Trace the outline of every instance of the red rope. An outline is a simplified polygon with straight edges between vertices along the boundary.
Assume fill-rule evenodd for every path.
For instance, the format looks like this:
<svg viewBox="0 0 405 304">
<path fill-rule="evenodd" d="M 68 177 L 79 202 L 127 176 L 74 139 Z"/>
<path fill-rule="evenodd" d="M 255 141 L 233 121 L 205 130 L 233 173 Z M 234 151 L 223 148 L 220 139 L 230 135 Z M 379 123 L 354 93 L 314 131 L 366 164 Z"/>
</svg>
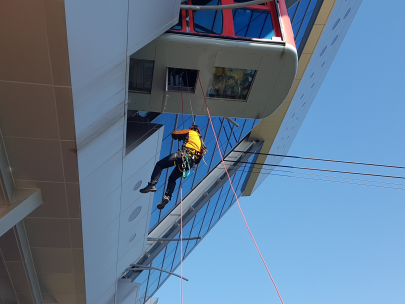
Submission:
<svg viewBox="0 0 405 304">
<path fill-rule="evenodd" d="M 180 188 L 181 202 L 180 206 L 181 210 L 180 214 L 181 218 L 180 232 L 181 254 L 180 252 L 181 268 L 181 304 L 183 304 L 183 249 L 183 214 L 182 209 L 183 211 L 182 204 L 183 203 L 182 196 L 182 178 L 181 176 L 180 184 Z M 184 131 L 184 118 L 183 101 L 182 86 L 182 82 L 180 79 L 181 91 L 182 109 L 183 129 Z"/>
<path fill-rule="evenodd" d="M 238 197 L 235 191 L 229 174 L 224 162 L 223 156 L 220 147 L 215 131 L 210 114 L 205 96 L 205 94 L 198 74 L 197 74 L 200 85 L 203 95 L 212 130 L 214 135 L 223 166 L 228 177 L 230 184 L 232 190 L 236 199 L 237 203 L 245 224 L 252 239 L 258 252 L 263 263 L 274 286 L 281 301 L 284 304 L 283 300 L 273 279 L 271 275 L 267 265 L 262 255 L 253 235 L 250 230 L 238 199 Z"/>
</svg>

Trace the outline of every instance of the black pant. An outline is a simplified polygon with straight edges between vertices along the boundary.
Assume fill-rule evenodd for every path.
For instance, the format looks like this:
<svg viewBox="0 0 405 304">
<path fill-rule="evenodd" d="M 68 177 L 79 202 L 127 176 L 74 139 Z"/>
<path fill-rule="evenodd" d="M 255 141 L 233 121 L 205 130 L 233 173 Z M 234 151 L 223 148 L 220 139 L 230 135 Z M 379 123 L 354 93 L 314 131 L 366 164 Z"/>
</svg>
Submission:
<svg viewBox="0 0 405 304">
<path fill-rule="evenodd" d="M 171 197 L 176 185 L 176 180 L 181 177 L 182 177 L 183 173 L 179 169 L 178 165 L 182 166 L 182 153 L 180 150 L 162 159 L 158 162 L 156 164 L 151 176 L 151 180 L 150 184 L 155 185 L 157 184 L 161 174 L 162 170 L 170 167 L 175 166 L 175 167 L 169 177 L 166 190 L 165 195 L 171 198 Z M 193 160 L 189 158 L 189 164 L 191 168 L 193 165 Z"/>
</svg>

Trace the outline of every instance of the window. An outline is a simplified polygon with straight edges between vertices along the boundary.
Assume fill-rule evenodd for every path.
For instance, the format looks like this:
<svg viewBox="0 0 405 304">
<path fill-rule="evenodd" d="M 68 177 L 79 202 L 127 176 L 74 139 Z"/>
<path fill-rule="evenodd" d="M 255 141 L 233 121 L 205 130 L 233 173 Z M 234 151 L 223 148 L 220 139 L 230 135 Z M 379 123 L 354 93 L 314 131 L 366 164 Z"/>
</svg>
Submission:
<svg viewBox="0 0 405 304">
<path fill-rule="evenodd" d="M 198 72 L 197 70 L 186 69 L 176 68 L 168 68 L 168 72 L 167 85 L 168 91 L 187 91 L 193 93 L 195 92 L 195 88 Z"/>
<path fill-rule="evenodd" d="M 220 67 L 215 67 L 213 75 L 210 81 L 210 84 L 207 93 L 207 97 L 218 98 L 231 99 L 246 100 L 252 84 L 254 77 L 256 73 L 256 70 L 241 69 Z"/>
<path fill-rule="evenodd" d="M 236 36 L 255 38 L 270 39 L 275 36 L 274 30 L 271 18 L 270 11 L 266 10 L 248 9 L 233 9 L 233 17 L 235 33 Z"/>
<path fill-rule="evenodd" d="M 203 10 L 199 11 L 193 11 L 194 25 L 194 30 L 200 33 L 217 34 L 221 34 L 222 32 L 223 19 L 222 10 Z M 193 5 L 221 5 L 221 0 L 193 0 Z"/>
<path fill-rule="evenodd" d="M 151 90 L 153 77 L 154 61 L 146 60 L 142 60 L 130 58 L 129 77 L 129 91 L 148 93 L 150 94 Z"/>
</svg>

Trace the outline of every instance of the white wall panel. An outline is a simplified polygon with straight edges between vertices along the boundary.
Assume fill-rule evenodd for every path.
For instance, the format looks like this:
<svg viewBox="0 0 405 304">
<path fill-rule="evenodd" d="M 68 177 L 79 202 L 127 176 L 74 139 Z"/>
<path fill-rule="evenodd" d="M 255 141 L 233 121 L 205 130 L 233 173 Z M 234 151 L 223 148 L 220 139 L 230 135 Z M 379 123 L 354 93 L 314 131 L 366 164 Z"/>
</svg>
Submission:
<svg viewBox="0 0 405 304">
<path fill-rule="evenodd" d="M 118 242 L 119 220 L 118 218 L 102 231 L 99 234 L 93 241 L 85 245 L 84 246 L 84 264 L 86 273 L 91 270 L 93 266 L 97 264 L 100 259 L 113 247 L 116 247 Z"/>
<path fill-rule="evenodd" d="M 113 283 L 116 278 L 115 272 L 114 274 L 110 270 L 111 268 L 116 267 L 117 259 L 117 250 L 116 246 L 113 246 L 89 269 L 85 271 L 89 273 L 90 273 L 92 277 L 97 279 L 108 275 L 112 276 L 111 277 L 110 279 Z"/>
<path fill-rule="evenodd" d="M 112 63 L 88 77 L 83 83 L 72 88 L 73 95 L 75 122 L 77 145 L 79 149 L 106 130 L 119 119 L 124 119 L 126 94 L 125 86 L 126 60 L 125 55 L 122 56 Z"/>
<path fill-rule="evenodd" d="M 79 182 L 83 180 L 87 177 L 110 158 L 119 151 L 123 149 L 124 142 L 123 133 L 124 129 L 124 125 L 126 126 L 124 119 L 121 119 L 117 122 L 106 131 L 96 138 L 89 144 L 78 150 L 79 179 Z"/>
<path fill-rule="evenodd" d="M 122 153 L 118 152 L 90 175 L 80 183 L 80 188 L 81 204 L 82 214 L 89 212 L 121 185 L 122 161 Z"/>
<path fill-rule="evenodd" d="M 149 207 L 150 207 L 151 201 L 153 202 L 153 194 L 142 194 L 141 198 L 132 203 L 131 206 L 121 212 L 120 219 L 120 235 L 122 235 L 130 230 L 145 216 L 151 211 Z M 139 210 L 139 214 L 130 222 L 130 218 L 133 212 L 137 213 Z"/>
<path fill-rule="evenodd" d="M 83 244 L 86 246 L 88 244 L 97 237 L 97 235 L 118 218 L 120 211 L 120 201 L 121 189 L 117 188 L 116 190 L 100 203 L 92 210 L 82 215 Z"/>
<path fill-rule="evenodd" d="M 178 20 L 180 0 L 165 0 L 167 1 L 155 0 L 142 1 L 138 0 L 129 0 L 128 40 L 128 55 L 130 55 L 154 39 L 173 26 Z"/>
<path fill-rule="evenodd" d="M 155 164 L 159 157 L 163 128 L 154 134 L 124 159 L 125 117 L 127 94 L 127 49 L 131 48 L 131 54 L 167 30 L 177 22 L 180 0 L 146 0 L 119 0 L 113 1 L 101 0 L 65 1 L 66 19 L 73 100 L 80 186 L 87 303 L 107 303 L 114 295 L 117 276 L 145 250 L 147 233 L 149 226 L 152 194 L 140 196 L 139 189 L 133 190 L 136 182 L 142 179 L 142 187 L 146 185 Z M 125 213 L 138 206 L 142 206 L 141 213 L 130 223 Z M 122 224 L 121 235 L 125 238 L 131 233 L 137 233 L 137 237 L 131 242 L 127 241 L 119 247 L 120 224 Z M 121 250 L 121 259 L 118 258 L 118 250 Z M 131 33 L 128 37 L 128 25 Z"/>
<path fill-rule="evenodd" d="M 149 195 L 140 193 L 138 189 L 145 187 L 150 180 L 150 176 L 153 170 L 155 163 L 155 159 L 152 159 L 145 165 L 133 175 L 133 176 L 123 183 L 122 187 L 121 208 L 122 211 L 127 210 L 134 202 L 139 200 L 139 204 L 146 204 L 149 200 Z M 136 187 L 140 180 L 143 183 L 138 188 Z"/>
<path fill-rule="evenodd" d="M 122 232 L 122 234 L 120 230 L 120 236 L 118 250 L 118 258 L 121 259 L 130 249 L 136 245 L 138 241 L 143 240 L 144 240 L 148 230 L 149 226 L 147 220 L 148 222 L 148 215 L 145 215 L 144 217 L 140 219 L 135 223 L 133 227 L 126 232 Z M 134 239 L 131 241 L 132 237 Z"/>
<path fill-rule="evenodd" d="M 108 270 L 107 275 L 100 277 L 93 277 L 88 279 L 86 274 L 86 300 L 87 304 L 107 304 L 114 295 L 116 290 L 116 283 L 115 266 Z"/>
<path fill-rule="evenodd" d="M 103 0 L 73 0 L 69 1 L 65 1 L 66 18 L 72 86 L 74 86 L 86 77 L 90 75 L 126 51 L 127 35 L 127 22 L 128 0 L 117 0 L 113 1 Z"/>
<path fill-rule="evenodd" d="M 124 160 L 123 177 L 123 183 L 129 178 L 134 175 L 136 171 L 153 158 L 159 157 L 160 153 L 162 139 L 163 135 L 164 127 L 162 127 L 154 133 L 147 139 L 138 147 L 125 156 Z"/>
</svg>

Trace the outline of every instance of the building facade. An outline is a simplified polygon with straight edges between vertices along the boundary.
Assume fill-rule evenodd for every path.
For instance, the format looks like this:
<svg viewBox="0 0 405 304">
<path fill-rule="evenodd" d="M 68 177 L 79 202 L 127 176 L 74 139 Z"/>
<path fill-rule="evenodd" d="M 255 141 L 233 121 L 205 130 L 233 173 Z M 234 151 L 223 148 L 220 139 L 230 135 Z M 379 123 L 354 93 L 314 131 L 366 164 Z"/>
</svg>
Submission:
<svg viewBox="0 0 405 304">
<path fill-rule="evenodd" d="M 156 241 L 157 238 L 178 238 L 180 228 L 179 183 L 169 204 L 162 211 L 156 208 L 162 197 L 169 173 L 164 172 L 154 194 L 141 194 L 138 190 L 147 183 L 154 166 L 159 159 L 179 148 L 170 135 L 172 131 L 190 126 L 194 122 L 199 125 L 209 152 L 202 163 L 183 181 L 183 237 L 204 237 L 234 204 L 235 200 L 220 160 L 220 156 L 207 116 L 175 113 L 139 112 L 129 101 L 132 59 L 141 59 L 151 42 L 178 23 L 180 0 L 150 1 L 122 0 L 111 2 L 89 1 L 21 0 L 1 2 L 0 7 L 0 116 L 1 145 L 0 154 L 1 185 L 0 202 L 0 303 L 157 303 L 152 296 L 171 275 L 151 267 L 173 272 L 180 263 L 180 241 Z M 278 164 L 281 157 L 257 156 L 248 152 L 286 154 L 315 97 L 360 5 L 361 0 L 299 0 L 286 2 L 298 52 L 298 70 L 292 87 L 285 101 L 267 119 L 231 118 L 237 125 L 222 117 L 213 117 L 214 128 L 238 197 L 248 196 L 262 183 L 266 176 L 259 165 L 252 166 L 243 162 Z M 202 240 L 183 241 L 183 258 L 187 257 Z"/>
</svg>

